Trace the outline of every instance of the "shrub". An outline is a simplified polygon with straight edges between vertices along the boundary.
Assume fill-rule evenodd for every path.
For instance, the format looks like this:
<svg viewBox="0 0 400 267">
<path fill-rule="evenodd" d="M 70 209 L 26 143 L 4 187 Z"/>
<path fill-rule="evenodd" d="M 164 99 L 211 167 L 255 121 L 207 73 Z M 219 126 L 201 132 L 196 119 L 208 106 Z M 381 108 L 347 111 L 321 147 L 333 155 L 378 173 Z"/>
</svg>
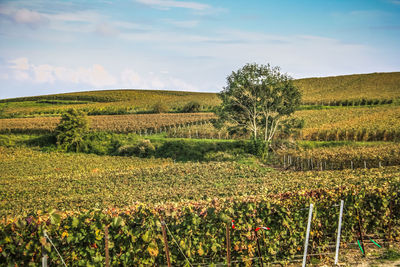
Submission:
<svg viewBox="0 0 400 267">
<path fill-rule="evenodd" d="M 182 112 L 189 113 L 199 112 L 200 110 L 200 104 L 198 102 L 192 101 L 188 103 L 183 107 Z"/>
<path fill-rule="evenodd" d="M 168 111 L 168 107 L 160 101 L 155 104 L 154 105 L 152 109 L 152 112 L 155 113 L 167 113 Z"/>
<path fill-rule="evenodd" d="M 71 109 L 63 114 L 60 122 L 55 131 L 56 135 L 57 143 L 58 148 L 65 151 L 73 151 L 78 152 L 82 151 L 85 141 L 85 135 L 87 134 L 89 127 L 88 119 L 85 113 L 81 111 L 75 109 Z"/>
</svg>

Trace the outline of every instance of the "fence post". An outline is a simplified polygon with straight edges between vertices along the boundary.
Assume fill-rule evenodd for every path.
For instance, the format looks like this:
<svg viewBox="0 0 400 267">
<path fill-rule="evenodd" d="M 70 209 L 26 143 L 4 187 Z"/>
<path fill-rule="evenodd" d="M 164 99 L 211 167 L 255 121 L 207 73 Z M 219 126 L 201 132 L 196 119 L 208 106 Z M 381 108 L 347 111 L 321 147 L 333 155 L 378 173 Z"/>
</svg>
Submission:
<svg viewBox="0 0 400 267">
<path fill-rule="evenodd" d="M 259 256 L 260 266 L 263 267 L 263 262 L 261 252 L 259 241 L 258 234 L 256 230 L 255 232 L 257 244 L 257 247 Z"/>
<path fill-rule="evenodd" d="M 304 250 L 303 258 L 302 267 L 304 267 L 306 266 L 307 254 L 307 250 L 308 246 L 309 236 L 311 225 L 312 216 L 313 208 L 313 204 L 310 204 L 308 220 L 306 235 L 305 241 Z"/>
<path fill-rule="evenodd" d="M 48 257 L 45 252 L 45 249 L 42 243 L 42 267 L 47 267 L 47 259 Z M 46 230 L 43 231 L 44 237 L 45 242 L 44 240 L 45 244 L 46 242 Z"/>
<path fill-rule="evenodd" d="M 168 267 L 171 267 L 170 259 L 169 254 L 168 242 L 167 237 L 165 226 L 165 223 L 163 219 L 161 221 L 162 232 L 164 241 L 164 245 L 167 261 Z"/>
<path fill-rule="evenodd" d="M 363 251 L 363 257 L 365 257 L 366 253 L 363 241 L 363 237 L 361 225 L 361 219 L 359 214 L 359 210 L 358 208 L 356 209 L 358 220 L 358 225 L 359 235 L 361 243 L 362 253 Z"/>
<path fill-rule="evenodd" d="M 227 254 L 227 266 L 229 267 L 231 266 L 230 257 L 230 228 L 229 224 L 226 224 L 226 238 Z"/>
<path fill-rule="evenodd" d="M 106 224 L 105 229 L 105 266 L 108 267 L 110 266 L 109 261 L 109 238 L 108 227 Z"/>
<path fill-rule="evenodd" d="M 341 230 L 342 218 L 343 212 L 344 200 L 341 200 L 340 207 L 340 211 L 339 220 L 337 236 L 336 248 L 335 259 L 335 265 L 339 264 L 338 263 L 339 252 L 340 240 Z"/>
</svg>

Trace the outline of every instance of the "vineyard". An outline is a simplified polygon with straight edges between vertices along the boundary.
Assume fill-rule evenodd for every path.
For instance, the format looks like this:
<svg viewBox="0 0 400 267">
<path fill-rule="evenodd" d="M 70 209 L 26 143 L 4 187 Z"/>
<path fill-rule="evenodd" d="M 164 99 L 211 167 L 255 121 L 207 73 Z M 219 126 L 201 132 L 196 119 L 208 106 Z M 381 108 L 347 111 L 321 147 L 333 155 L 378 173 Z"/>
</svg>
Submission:
<svg viewBox="0 0 400 267">
<path fill-rule="evenodd" d="M 347 145 L 332 147 L 326 147 L 291 149 L 277 151 L 277 153 L 281 158 L 281 165 L 286 168 L 293 168 L 297 170 L 325 170 L 365 168 L 377 168 L 385 166 L 391 166 L 400 165 L 400 144 L 396 143 L 377 143 L 379 144 L 365 145 L 361 146 Z"/>
<path fill-rule="evenodd" d="M 17 219 L 13 217 L 5 218 L 0 227 L 1 241 L 0 262 L 22 265 L 40 261 L 43 249 L 53 264 L 61 264 L 58 254 L 42 236 L 45 229 L 67 263 L 82 265 L 90 264 L 101 265 L 105 259 L 105 235 L 107 227 L 108 251 L 112 265 L 161 265 L 166 263 L 160 221 L 165 220 L 169 233 L 169 239 L 175 238 L 177 244 L 170 242 L 171 261 L 174 266 L 183 266 L 187 263 L 205 265 L 219 263 L 226 264 L 226 229 L 230 229 L 230 256 L 233 262 L 256 264 L 258 255 L 268 262 L 282 262 L 296 260 L 302 251 L 309 203 L 315 204 L 310 242 L 310 255 L 332 253 L 331 244 L 335 242 L 338 213 L 337 205 L 342 198 L 346 203 L 345 214 L 342 230 L 342 240 L 344 249 L 359 238 L 357 230 L 360 222 L 365 235 L 381 240 L 400 241 L 400 204 L 398 196 L 400 188 L 400 167 L 386 167 L 382 169 L 311 172 L 296 173 L 288 172 L 276 172 L 235 164 L 210 164 L 192 163 L 168 165 L 162 167 L 118 171 L 115 167 L 113 172 L 104 171 L 87 173 L 74 172 L 72 167 L 70 175 L 46 175 L 45 159 L 38 158 L 30 167 L 44 171 L 31 176 L 22 175 L 29 172 L 29 166 L 22 166 L 8 172 L 1 188 L 1 195 L 4 200 L 1 210 L 11 215 L 24 214 Z M 254 228 L 267 225 L 271 230 L 258 237 L 262 247 L 258 251 Z M 43 214 L 43 209 L 56 208 L 68 212 L 53 212 Z M 21 153 L 25 151 L 5 151 L 6 154 Z M 46 155 L 48 162 L 58 154 Z M 28 192 L 35 192 L 29 194 L 31 201 L 25 201 Z M 231 228 L 231 220 L 235 220 L 235 229 Z M 92 208 L 106 208 L 103 212 Z M 37 163 L 39 168 L 33 167 Z"/>
<path fill-rule="evenodd" d="M 311 227 L 307 262 L 332 266 L 339 218 L 339 203 L 344 199 L 341 250 L 348 251 L 355 262 L 363 256 L 369 257 L 376 240 L 384 249 L 400 243 L 400 73 L 374 73 L 368 74 L 294 80 L 303 93 L 303 105 L 294 114 L 294 118 L 304 122 L 304 128 L 285 132 L 279 130 L 271 146 L 260 147 L 246 131 L 235 131 L 229 123 L 219 124 L 216 115 L 220 101 L 218 94 L 147 90 L 105 90 L 0 100 L 0 266 L 19 266 L 38 265 L 43 255 L 47 255 L 50 266 L 62 265 L 61 257 L 68 266 L 103 266 L 107 261 L 112 266 L 165 266 L 169 255 L 172 266 L 261 266 L 266 263 L 299 265 L 302 256 L 310 204 L 314 204 L 314 211 L 309 220 Z M 83 140 L 79 152 L 69 153 L 61 150 L 54 131 L 60 121 L 60 114 L 71 107 L 88 112 L 90 131 L 73 137 Z M 195 114 L 184 108 L 194 101 L 198 107 Z M 349 263 L 344 254 L 340 254 L 340 262 Z M 359 240 L 364 241 L 365 251 L 358 246 Z"/>
<path fill-rule="evenodd" d="M 221 102 L 216 93 L 202 93 L 175 91 L 147 90 L 104 90 L 102 91 L 92 91 L 16 98 L 0 100 L 0 117 L 6 118 L 23 117 L 57 116 L 71 108 L 81 109 L 91 115 L 117 115 L 150 112 L 155 104 L 161 102 L 165 105 L 169 112 L 181 112 L 183 107 L 189 102 L 194 101 L 200 103 L 200 111 L 210 112 Z M 356 106 L 398 104 L 400 100 L 400 72 L 380 73 L 364 74 L 317 78 L 298 79 L 294 82 L 302 91 L 304 105 L 338 106 Z"/>
<path fill-rule="evenodd" d="M 180 114 L 168 113 L 163 114 L 139 114 L 111 116 L 107 115 L 95 116 L 89 116 L 91 129 L 95 131 L 109 131 L 126 133 L 127 132 L 134 132 L 147 134 L 165 131 L 173 126 L 181 126 L 198 122 L 204 122 L 216 117 L 211 113 L 184 113 Z M 61 119 L 58 117 L 43 117 L 41 118 L 25 118 L 3 119 L 0 120 L 0 132 L 5 133 L 44 133 L 53 131 Z"/>
<path fill-rule="evenodd" d="M 362 74 L 339 76 L 316 78 L 308 78 L 295 80 L 295 84 L 303 91 L 303 104 L 309 104 L 336 105 L 341 105 L 345 106 L 350 105 L 357 105 L 372 104 L 376 101 L 386 103 L 391 100 L 400 98 L 400 73 L 395 72 L 391 73 L 380 73 Z"/>
</svg>

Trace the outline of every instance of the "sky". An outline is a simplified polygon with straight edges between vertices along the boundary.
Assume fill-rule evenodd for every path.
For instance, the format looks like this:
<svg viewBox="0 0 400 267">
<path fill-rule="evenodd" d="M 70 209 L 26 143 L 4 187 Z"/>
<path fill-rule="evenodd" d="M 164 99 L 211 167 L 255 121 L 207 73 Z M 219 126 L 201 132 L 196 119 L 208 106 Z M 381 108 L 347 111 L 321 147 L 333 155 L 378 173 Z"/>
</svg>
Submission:
<svg viewBox="0 0 400 267">
<path fill-rule="evenodd" d="M 102 89 L 161 89 L 206 92 L 220 92 L 226 84 L 226 77 L 248 63 L 269 64 L 280 67 L 282 72 L 289 74 L 294 78 L 317 77 L 361 73 L 400 71 L 400 0 L 339 0 L 322 1 L 217 0 L 213 1 L 189 0 L 66 1 L 52 0 L 18 0 L 8 1 L 0 0 L 0 98 L 5 98 Z"/>
</svg>

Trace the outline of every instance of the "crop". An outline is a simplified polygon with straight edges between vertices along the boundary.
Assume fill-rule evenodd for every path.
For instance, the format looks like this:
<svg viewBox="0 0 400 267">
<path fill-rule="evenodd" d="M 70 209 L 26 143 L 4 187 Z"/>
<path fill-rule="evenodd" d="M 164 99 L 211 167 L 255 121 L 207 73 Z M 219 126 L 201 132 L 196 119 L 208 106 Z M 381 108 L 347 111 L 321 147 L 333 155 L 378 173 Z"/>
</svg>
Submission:
<svg viewBox="0 0 400 267">
<path fill-rule="evenodd" d="M 400 72 L 394 72 L 392 73 L 382 73 L 360 74 L 328 77 L 316 78 L 308 78 L 295 80 L 295 84 L 300 88 L 303 93 L 303 103 L 308 104 L 340 105 L 347 106 L 351 101 L 351 105 L 358 105 L 373 104 L 377 101 L 381 103 L 388 103 L 389 101 L 400 97 Z"/>
<path fill-rule="evenodd" d="M 151 204 L 189 200 L 199 200 L 217 197 L 231 197 L 236 196 L 277 194 L 290 191 L 307 190 L 322 188 L 330 188 L 343 184 L 356 184 L 361 180 L 369 181 L 368 183 L 378 182 L 382 179 L 398 179 L 400 167 L 387 167 L 379 169 L 331 171 L 322 172 L 305 172 L 299 173 L 285 172 L 281 173 L 252 165 L 243 165 L 233 162 L 176 163 L 172 165 L 170 160 L 144 159 L 121 157 L 109 157 L 80 154 L 45 153 L 21 148 L 2 148 L 0 166 L 3 171 L 1 177 L 0 195 L 2 200 L 1 205 L 1 215 L 13 215 L 51 208 L 62 210 L 74 210 L 89 209 L 95 207 L 104 208 L 112 206 L 122 208 L 130 205 L 138 201 Z"/>
<path fill-rule="evenodd" d="M 231 239 L 231 259 L 243 264 L 258 255 L 254 228 L 267 225 L 271 230 L 260 235 L 261 254 L 268 262 L 290 260 L 301 254 L 307 222 L 307 207 L 310 202 L 315 204 L 310 241 L 309 254 L 330 252 L 329 245 L 334 243 L 338 217 L 338 208 L 334 207 L 342 198 L 346 204 L 344 220 L 342 226 L 342 251 L 346 242 L 354 242 L 358 237 L 357 229 L 360 224 L 367 236 L 376 236 L 398 241 L 400 237 L 400 217 L 399 180 L 386 181 L 382 178 L 377 185 L 375 179 L 370 179 L 357 186 L 343 185 L 328 189 L 306 190 L 270 196 L 232 198 L 172 205 L 161 205 L 157 207 L 137 203 L 126 209 L 110 209 L 103 212 L 96 210 L 80 213 L 75 212 L 61 213 L 54 211 L 44 215 L 40 212 L 4 221 L 0 226 L 0 262 L 11 264 L 24 265 L 39 263 L 43 252 L 48 255 L 52 264 L 61 264 L 55 251 L 42 236 L 45 229 L 68 264 L 87 265 L 103 265 L 105 258 L 105 227 L 109 229 L 109 248 L 111 265 L 144 265 L 165 264 L 165 257 L 161 232 L 161 221 L 164 220 L 177 243 L 191 263 L 210 264 L 220 262 L 224 263 L 226 258 L 226 225 Z M 169 234 L 169 243 L 172 265 L 177 266 L 184 266 L 187 262 Z M 231 220 L 235 220 L 235 229 L 231 229 Z"/>
<path fill-rule="evenodd" d="M 97 131 L 108 131 L 124 133 L 128 132 L 149 133 L 159 132 L 168 128 L 194 123 L 194 122 L 207 121 L 216 117 L 211 113 L 196 113 L 174 114 L 166 113 L 168 114 L 143 114 L 121 115 L 113 115 L 91 116 L 89 117 L 91 129 Z M 57 117 L 42 117 L 40 118 L 24 118 L 2 119 L 0 121 L 0 132 L 7 133 L 7 132 L 26 133 L 42 133 L 54 131 L 61 118 Z"/>
<path fill-rule="evenodd" d="M 277 153 L 280 156 L 282 165 L 294 167 L 295 169 L 302 170 L 316 169 L 317 170 L 352 168 L 373 168 L 392 165 L 400 165 L 400 144 L 394 143 L 377 143 L 379 144 L 357 146 L 353 145 L 348 145 L 333 147 L 320 147 L 309 149 L 306 148 L 278 150 Z"/>
<path fill-rule="evenodd" d="M 400 140 L 400 107 L 372 107 L 368 108 L 348 108 L 321 110 L 311 110 L 297 111 L 295 114 L 296 117 L 305 121 L 305 127 L 301 132 L 301 139 L 319 141 L 337 141 L 341 140 L 350 141 L 393 141 Z"/>
</svg>

